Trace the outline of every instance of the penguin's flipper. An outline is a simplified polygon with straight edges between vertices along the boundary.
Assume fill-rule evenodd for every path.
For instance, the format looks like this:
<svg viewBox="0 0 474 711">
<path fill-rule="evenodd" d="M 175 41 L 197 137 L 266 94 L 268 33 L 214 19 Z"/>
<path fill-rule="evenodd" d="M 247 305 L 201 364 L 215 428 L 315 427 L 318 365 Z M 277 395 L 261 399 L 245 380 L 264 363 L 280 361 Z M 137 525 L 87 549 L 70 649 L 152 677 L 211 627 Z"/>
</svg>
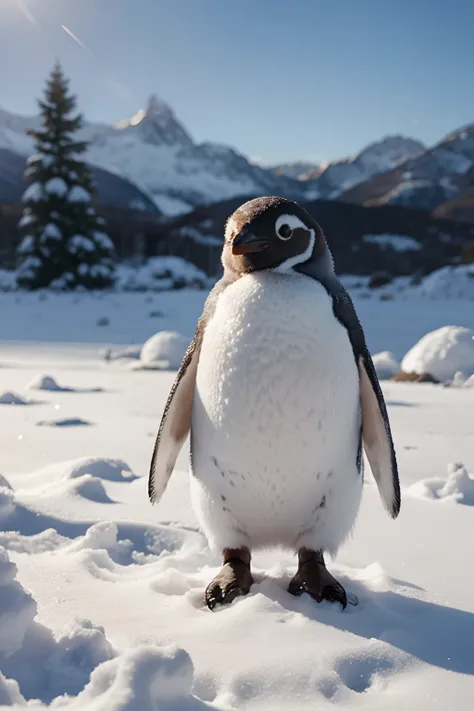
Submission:
<svg viewBox="0 0 474 711">
<path fill-rule="evenodd" d="M 366 348 L 366 353 L 359 356 L 360 393 L 362 416 L 362 437 L 366 454 L 383 502 L 392 518 L 397 518 L 400 508 L 401 498 L 397 464 L 388 416 L 384 399 L 371 357 Z"/>
<path fill-rule="evenodd" d="M 195 389 L 197 371 L 203 335 L 206 324 L 214 312 L 218 297 L 228 283 L 221 279 L 214 287 L 207 298 L 202 315 L 199 320 L 195 335 L 186 352 L 167 400 L 156 438 L 149 474 L 148 487 L 149 500 L 153 503 L 157 503 L 164 493 L 178 456 L 191 428 L 192 407 Z"/>
<path fill-rule="evenodd" d="M 383 502 L 390 515 L 396 519 L 400 509 L 400 489 L 397 464 L 387 409 L 373 362 L 367 347 L 364 333 L 349 295 L 340 282 L 333 277 L 325 285 L 332 297 L 334 314 L 347 330 L 359 371 L 362 418 L 362 437 L 366 454 Z"/>
<path fill-rule="evenodd" d="M 148 482 L 148 495 L 152 503 L 157 503 L 163 495 L 181 449 L 189 432 L 191 424 L 192 403 L 194 394 L 199 353 L 196 347 L 196 336 L 188 347 L 168 397 L 155 442 Z"/>
</svg>

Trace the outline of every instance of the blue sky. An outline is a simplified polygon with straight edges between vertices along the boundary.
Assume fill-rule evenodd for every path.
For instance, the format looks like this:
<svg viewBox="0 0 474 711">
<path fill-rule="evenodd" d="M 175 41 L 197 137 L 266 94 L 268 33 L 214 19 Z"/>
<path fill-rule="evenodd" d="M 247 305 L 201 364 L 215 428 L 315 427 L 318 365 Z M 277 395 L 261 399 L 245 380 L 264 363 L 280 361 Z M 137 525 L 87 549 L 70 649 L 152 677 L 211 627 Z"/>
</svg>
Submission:
<svg viewBox="0 0 474 711">
<path fill-rule="evenodd" d="M 61 60 L 88 119 L 109 122 L 128 117 L 144 104 L 152 92 L 169 102 L 195 139 L 228 143 L 249 156 L 259 156 L 267 163 L 299 159 L 325 161 L 356 152 L 372 140 L 394 132 L 413 136 L 431 144 L 459 126 L 474 121 L 474 0 L 0 0 L 0 107 L 19 113 L 36 112 L 35 97 L 41 94 L 45 77 L 57 57 Z M 88 49 L 81 47 L 60 26 L 66 25 Z"/>
</svg>

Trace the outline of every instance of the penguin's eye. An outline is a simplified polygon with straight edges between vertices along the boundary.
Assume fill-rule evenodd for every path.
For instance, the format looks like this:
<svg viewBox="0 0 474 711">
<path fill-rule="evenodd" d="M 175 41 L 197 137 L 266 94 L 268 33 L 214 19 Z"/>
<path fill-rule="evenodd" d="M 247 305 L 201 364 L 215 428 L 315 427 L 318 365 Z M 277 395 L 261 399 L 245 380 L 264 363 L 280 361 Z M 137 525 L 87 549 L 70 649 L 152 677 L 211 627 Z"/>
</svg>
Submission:
<svg viewBox="0 0 474 711">
<path fill-rule="evenodd" d="M 277 234 L 279 238 L 285 241 L 290 239 L 293 233 L 293 229 L 288 224 L 284 223 L 277 227 Z"/>
</svg>

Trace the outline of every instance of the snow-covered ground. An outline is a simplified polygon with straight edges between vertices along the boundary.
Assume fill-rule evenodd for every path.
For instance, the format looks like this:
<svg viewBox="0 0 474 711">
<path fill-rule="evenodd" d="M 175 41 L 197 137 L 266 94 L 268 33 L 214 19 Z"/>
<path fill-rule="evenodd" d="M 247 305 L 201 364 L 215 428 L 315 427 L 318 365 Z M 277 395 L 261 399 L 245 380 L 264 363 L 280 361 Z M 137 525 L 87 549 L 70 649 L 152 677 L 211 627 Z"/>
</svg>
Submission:
<svg viewBox="0 0 474 711">
<path fill-rule="evenodd" d="M 295 559 L 276 550 L 255 556 L 255 583 L 249 596 L 211 614 L 203 604 L 203 591 L 219 567 L 198 528 L 189 502 L 186 449 L 181 454 L 166 494 L 155 509 L 147 502 L 146 477 L 156 430 L 175 373 L 133 369 L 133 359 L 103 359 L 129 346 L 142 344 L 158 330 L 176 331 L 190 338 L 206 295 L 203 290 L 91 295 L 0 293 L 0 395 L 16 395 L 19 404 L 0 404 L 0 672 L 0 708 L 44 708 L 44 704 L 73 711 L 156 711 L 362 709 L 369 711 L 470 711 L 474 694 L 474 577 L 472 559 L 474 544 L 474 388 L 448 388 L 427 384 L 383 383 L 394 433 L 402 484 L 402 511 L 396 522 L 387 518 L 371 476 L 367 470 L 362 507 L 354 534 L 330 567 L 361 603 L 345 610 L 288 595 L 285 589 L 295 569 Z M 428 332 L 449 324 L 474 329 L 474 304 L 468 299 L 434 299 L 420 295 L 381 302 L 378 297 L 354 299 L 372 352 L 391 351 L 399 363 L 408 350 Z M 52 377 L 60 389 L 50 387 L 42 375 Z"/>
</svg>

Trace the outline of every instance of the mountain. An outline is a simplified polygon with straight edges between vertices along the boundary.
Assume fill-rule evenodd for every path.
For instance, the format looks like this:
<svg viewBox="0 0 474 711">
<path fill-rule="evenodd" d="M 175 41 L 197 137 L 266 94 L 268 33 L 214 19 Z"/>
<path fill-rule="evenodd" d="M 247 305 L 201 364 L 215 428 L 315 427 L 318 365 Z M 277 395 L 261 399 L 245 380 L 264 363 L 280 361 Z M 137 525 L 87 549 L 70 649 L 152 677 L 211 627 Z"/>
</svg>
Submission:
<svg viewBox="0 0 474 711">
<path fill-rule="evenodd" d="M 97 198 L 99 203 L 106 206 L 149 212 L 160 213 L 153 201 L 135 185 L 121 177 L 91 165 L 92 174 L 97 188 Z M 19 203 L 27 185 L 24 178 L 24 174 L 26 166 L 26 157 L 5 148 L 0 148 L 0 203 Z"/>
<path fill-rule="evenodd" d="M 321 174 L 323 167 L 314 163 L 302 161 L 295 161 L 267 167 L 276 175 L 282 176 L 301 181 L 317 178 Z"/>
<path fill-rule="evenodd" d="M 330 164 L 324 169 L 310 162 L 299 162 L 266 168 L 252 163 L 243 155 L 230 147 L 212 143 L 197 144 L 177 118 L 170 106 L 156 96 L 151 96 L 145 109 L 141 109 L 131 118 L 111 125 L 87 123 L 81 133 L 81 137 L 90 143 L 86 158 L 89 163 L 132 183 L 149 196 L 164 214 L 173 215 L 189 211 L 198 205 L 240 196 L 256 194 L 279 194 L 298 200 L 319 197 L 335 197 L 350 186 L 365 180 L 377 172 L 390 170 L 401 161 L 418 154 L 425 149 L 419 142 L 399 136 L 390 136 L 370 145 L 356 156 Z M 27 157 L 33 150 L 32 139 L 26 135 L 26 129 L 38 127 L 39 117 L 21 117 L 0 109 L 0 147 Z"/>
<path fill-rule="evenodd" d="M 161 211 L 169 215 L 185 212 L 200 204 L 251 193 L 270 194 L 281 194 L 298 199 L 304 194 L 300 183 L 250 163 L 247 159 L 232 148 L 212 143 L 196 144 L 178 120 L 170 107 L 156 96 L 152 96 L 145 109 L 141 110 L 130 119 L 118 122 L 112 125 L 86 124 L 79 137 L 90 142 L 86 158 L 89 163 L 129 180 L 150 196 Z M 24 155 L 33 152 L 32 139 L 24 134 L 26 129 L 35 127 L 38 123 L 38 118 L 29 119 L 12 115 L 2 110 L 0 114 L 0 146 Z"/>
<path fill-rule="evenodd" d="M 325 198 L 334 199 L 342 192 L 357 184 L 366 181 L 374 175 L 388 171 L 410 158 L 418 156 L 426 150 L 425 145 L 416 140 L 398 135 L 384 137 L 378 141 L 372 143 L 355 156 L 331 162 L 325 167 L 301 161 L 274 166 L 270 169 L 277 175 L 285 175 L 305 183 L 305 195 L 310 198 Z"/>
<path fill-rule="evenodd" d="M 405 161 L 393 170 L 381 173 L 340 194 L 338 199 L 370 206 L 387 204 L 399 205 L 432 211 L 440 207 L 445 203 L 451 204 L 471 195 L 474 187 L 474 123 L 450 134 L 438 144 L 420 154 Z"/>
<path fill-rule="evenodd" d="M 398 135 L 384 137 L 379 141 L 372 143 L 359 153 L 353 157 L 330 163 L 317 178 L 307 183 L 308 187 L 312 192 L 311 197 L 331 199 L 337 198 L 345 191 L 351 187 L 367 180 L 374 175 L 380 174 L 392 169 L 409 158 L 414 158 L 425 152 L 425 147 L 421 142 Z"/>
</svg>

